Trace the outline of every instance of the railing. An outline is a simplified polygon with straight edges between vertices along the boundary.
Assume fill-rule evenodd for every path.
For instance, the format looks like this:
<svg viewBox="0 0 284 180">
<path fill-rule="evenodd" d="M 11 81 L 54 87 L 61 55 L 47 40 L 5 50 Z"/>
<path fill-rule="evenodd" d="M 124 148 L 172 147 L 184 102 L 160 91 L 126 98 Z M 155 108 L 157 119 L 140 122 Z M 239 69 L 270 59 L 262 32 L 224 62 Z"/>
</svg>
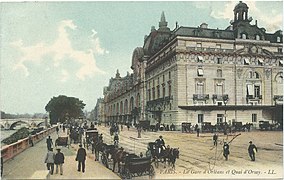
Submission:
<svg viewBox="0 0 284 180">
<path fill-rule="evenodd" d="M 226 100 L 228 100 L 228 94 L 221 95 L 219 94 L 213 94 L 212 97 L 213 100 L 221 101 Z"/>
<path fill-rule="evenodd" d="M 273 97 L 274 101 L 278 100 L 276 101 L 283 101 L 283 96 L 281 95 L 274 95 L 274 99 Z"/>
<path fill-rule="evenodd" d="M 193 100 L 208 100 L 209 98 L 209 94 L 193 94 Z"/>
<path fill-rule="evenodd" d="M 29 137 L 22 139 L 17 141 L 17 142 L 7 145 L 3 146 L 1 150 L 1 154 L 4 162 L 14 157 L 23 151 L 30 147 L 29 141 Z M 40 141 L 50 134 L 51 133 L 55 131 L 56 127 L 56 126 L 53 127 L 48 129 L 40 132 L 36 134 L 31 136 L 32 140 L 34 144 Z"/>
<path fill-rule="evenodd" d="M 147 102 L 147 106 L 149 106 L 161 103 L 167 102 L 173 99 L 173 98 L 172 94 L 171 96 L 167 96 L 153 100 Z"/>
<path fill-rule="evenodd" d="M 246 98 L 249 99 L 262 99 L 262 95 L 256 96 L 251 95 L 247 95 Z"/>
</svg>

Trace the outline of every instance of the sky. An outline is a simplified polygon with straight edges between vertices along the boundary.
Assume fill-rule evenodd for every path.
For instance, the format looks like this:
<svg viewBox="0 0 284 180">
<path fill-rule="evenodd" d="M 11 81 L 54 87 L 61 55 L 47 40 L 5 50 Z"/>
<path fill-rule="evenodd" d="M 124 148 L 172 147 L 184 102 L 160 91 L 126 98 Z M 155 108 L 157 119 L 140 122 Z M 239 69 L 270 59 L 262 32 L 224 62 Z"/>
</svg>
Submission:
<svg viewBox="0 0 284 180">
<path fill-rule="evenodd" d="M 152 1 L 148 2 L 138 1 L 129 1 L 113 2 L 109 1 L 85 2 L 72 2 L 1 2 L 0 7 L 0 69 L 1 73 L 0 86 L 0 109 L 6 113 L 45 113 L 45 107 L 51 98 L 63 95 L 79 98 L 86 104 L 85 111 L 91 111 L 95 107 L 97 99 L 103 96 L 103 87 L 108 86 L 109 79 L 115 76 L 117 68 L 123 77 L 128 73 L 133 71 L 130 69 L 132 54 L 136 47 L 143 47 L 144 36 L 149 34 L 152 26 L 157 27 L 163 10 L 169 27 L 172 31 L 178 21 L 179 26 L 196 27 L 205 22 L 212 29 L 225 29 L 233 18 L 233 10 L 238 1 Z M 283 1 L 244 1 L 249 7 L 249 16 L 253 17 L 252 25 L 257 19 L 259 27 L 264 27 L 268 33 L 273 33 L 279 29 L 283 30 Z"/>
</svg>

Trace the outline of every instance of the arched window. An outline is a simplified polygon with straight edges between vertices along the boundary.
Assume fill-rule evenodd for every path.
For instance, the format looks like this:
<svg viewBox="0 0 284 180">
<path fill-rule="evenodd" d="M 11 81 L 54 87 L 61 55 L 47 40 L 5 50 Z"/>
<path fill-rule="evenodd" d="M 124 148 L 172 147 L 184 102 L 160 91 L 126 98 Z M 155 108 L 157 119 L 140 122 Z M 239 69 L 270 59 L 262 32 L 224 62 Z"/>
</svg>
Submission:
<svg viewBox="0 0 284 180">
<path fill-rule="evenodd" d="M 281 39 L 278 35 L 277 40 L 277 42 L 281 42 Z"/>
<path fill-rule="evenodd" d="M 254 78 L 259 79 L 260 77 L 259 78 L 259 73 L 255 72 L 254 73 Z"/>
<path fill-rule="evenodd" d="M 260 40 L 260 36 L 259 35 L 255 35 L 255 39 L 258 40 Z"/>
<path fill-rule="evenodd" d="M 247 36 L 244 32 L 242 35 L 241 33 L 242 39 L 247 39 Z"/>
</svg>

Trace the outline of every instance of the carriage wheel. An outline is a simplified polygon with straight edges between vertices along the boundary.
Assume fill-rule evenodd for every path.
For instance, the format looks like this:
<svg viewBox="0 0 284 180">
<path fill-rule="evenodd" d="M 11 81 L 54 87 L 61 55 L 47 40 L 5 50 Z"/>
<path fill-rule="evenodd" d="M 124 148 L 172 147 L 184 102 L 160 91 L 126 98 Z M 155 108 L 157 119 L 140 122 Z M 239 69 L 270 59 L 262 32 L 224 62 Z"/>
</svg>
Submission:
<svg viewBox="0 0 284 180">
<path fill-rule="evenodd" d="M 149 171 L 149 177 L 152 178 L 155 176 L 155 171 L 153 166 L 151 164 Z"/>
<path fill-rule="evenodd" d="M 154 160 L 154 164 L 157 169 L 159 166 L 159 162 L 157 158 Z"/>
<path fill-rule="evenodd" d="M 132 179 L 132 175 L 129 170 L 130 169 L 126 169 L 125 174 L 127 179 Z"/>
</svg>

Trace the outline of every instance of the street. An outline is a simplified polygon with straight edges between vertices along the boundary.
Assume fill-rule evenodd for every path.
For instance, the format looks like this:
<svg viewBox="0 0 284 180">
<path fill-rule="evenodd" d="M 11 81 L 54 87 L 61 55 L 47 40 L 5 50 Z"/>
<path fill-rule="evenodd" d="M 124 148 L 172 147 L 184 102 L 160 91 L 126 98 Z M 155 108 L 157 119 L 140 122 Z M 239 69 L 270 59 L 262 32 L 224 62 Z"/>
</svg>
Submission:
<svg viewBox="0 0 284 180">
<path fill-rule="evenodd" d="M 142 131 L 142 138 L 137 138 L 138 136 L 136 129 L 132 128 L 128 131 L 125 125 L 119 135 L 120 139 L 119 146 L 124 148 L 128 152 L 139 154 L 141 152 L 145 155 L 148 143 L 149 142 L 153 142 L 161 135 L 162 135 L 166 145 L 170 145 L 170 147 L 178 147 L 180 151 L 180 155 L 176 162 L 176 168 L 173 169 L 160 163 L 159 167 L 155 169 L 156 174 L 155 178 L 159 179 L 174 178 L 183 178 L 187 179 L 194 178 L 224 178 L 230 176 L 234 178 L 255 178 L 259 177 L 280 178 L 283 172 L 282 167 L 283 158 L 282 160 L 283 140 L 282 131 L 264 131 L 238 132 L 225 137 L 223 134 L 219 134 L 218 145 L 214 148 L 212 138 L 214 134 L 208 133 L 201 133 L 199 138 L 195 133 L 183 133 L 175 131 L 145 132 Z M 113 144 L 113 135 L 111 138 L 109 131 L 109 127 L 102 126 L 98 126 L 99 133 L 103 133 L 104 141 L 108 144 Z M 249 141 L 251 141 L 257 146 L 258 150 L 255 162 L 251 161 L 248 154 L 248 150 Z M 222 154 L 223 141 L 230 142 L 230 153 L 228 161 L 226 161 Z"/>
</svg>

